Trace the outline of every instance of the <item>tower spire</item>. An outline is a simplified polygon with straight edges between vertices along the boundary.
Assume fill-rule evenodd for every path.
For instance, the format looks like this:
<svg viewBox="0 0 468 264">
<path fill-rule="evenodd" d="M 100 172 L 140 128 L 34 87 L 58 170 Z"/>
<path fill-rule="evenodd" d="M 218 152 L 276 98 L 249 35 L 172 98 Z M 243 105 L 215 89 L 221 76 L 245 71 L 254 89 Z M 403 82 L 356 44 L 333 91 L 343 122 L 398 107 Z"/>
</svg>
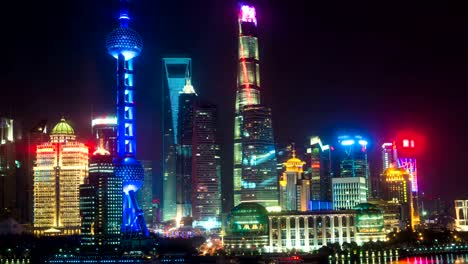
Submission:
<svg viewBox="0 0 468 264">
<path fill-rule="evenodd" d="M 130 1 L 128 0 L 120 0 L 120 12 L 119 16 L 120 26 L 123 27 L 128 27 L 129 22 L 130 20 L 130 16 L 129 11 Z"/>
</svg>

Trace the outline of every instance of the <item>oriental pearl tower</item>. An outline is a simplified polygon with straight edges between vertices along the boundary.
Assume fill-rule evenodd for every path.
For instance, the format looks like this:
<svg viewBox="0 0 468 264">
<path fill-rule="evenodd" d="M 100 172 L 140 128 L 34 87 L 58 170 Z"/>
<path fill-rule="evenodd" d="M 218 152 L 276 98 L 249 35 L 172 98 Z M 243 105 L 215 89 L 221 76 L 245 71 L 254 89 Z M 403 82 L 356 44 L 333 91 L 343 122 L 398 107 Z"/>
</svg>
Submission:
<svg viewBox="0 0 468 264">
<path fill-rule="evenodd" d="M 129 0 L 120 0 L 120 4 L 119 27 L 113 30 L 106 38 L 106 46 L 109 54 L 113 56 L 117 61 L 116 77 L 117 82 L 117 157 L 114 162 L 115 164 L 115 174 L 122 179 L 123 193 L 123 213 L 122 232 L 125 237 L 129 238 L 149 235 L 143 215 L 143 211 L 139 207 L 136 198 L 136 192 L 141 188 L 144 178 L 144 170 L 141 164 L 136 158 L 136 136 L 135 119 L 136 115 L 135 108 L 135 88 L 133 84 L 133 59 L 141 53 L 143 46 L 143 41 L 139 34 L 129 27 L 130 18 L 129 9 Z"/>
</svg>

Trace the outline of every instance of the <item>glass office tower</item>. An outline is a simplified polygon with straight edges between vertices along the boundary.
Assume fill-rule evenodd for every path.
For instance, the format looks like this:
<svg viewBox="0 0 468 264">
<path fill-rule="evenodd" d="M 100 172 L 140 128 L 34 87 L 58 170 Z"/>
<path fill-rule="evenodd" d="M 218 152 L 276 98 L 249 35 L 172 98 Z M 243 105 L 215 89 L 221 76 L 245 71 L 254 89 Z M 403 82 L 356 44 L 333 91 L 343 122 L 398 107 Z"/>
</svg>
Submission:
<svg viewBox="0 0 468 264">
<path fill-rule="evenodd" d="M 192 168 L 192 207 L 193 219 L 197 221 L 207 222 L 212 221 L 218 218 L 221 211 L 221 185 L 220 162 L 220 148 L 217 140 L 217 106 L 207 103 L 198 103 L 194 109 L 194 125 L 193 129 Z"/>
<path fill-rule="evenodd" d="M 183 90 L 186 83 L 187 76 L 191 73 L 191 58 L 162 58 L 164 74 L 163 82 L 162 111 L 163 115 L 162 120 L 163 138 L 162 142 L 163 160 L 162 168 L 163 180 L 163 211 L 163 221 L 175 220 L 177 211 L 176 204 L 176 147 L 178 143 L 178 127 L 179 95 Z"/>
<path fill-rule="evenodd" d="M 310 138 L 310 146 L 307 150 L 307 155 L 310 159 L 310 166 L 307 170 L 310 176 L 311 184 L 311 200 L 324 201 L 332 201 L 331 179 L 333 175 L 332 171 L 331 154 L 331 149 L 329 145 L 323 145 L 321 140 L 318 136 Z"/>
<path fill-rule="evenodd" d="M 102 148 L 98 148 L 93 154 L 89 162 L 89 176 L 85 182 L 80 187 L 80 212 L 82 221 L 81 230 L 82 245 L 91 246 L 107 246 L 111 247 L 120 244 L 122 217 L 122 181 L 114 172 L 113 158 L 110 152 Z"/>
<path fill-rule="evenodd" d="M 178 111 L 177 140 L 178 144 L 176 146 L 176 192 L 177 218 L 181 217 L 192 216 L 192 154 L 194 125 L 194 108 L 197 101 L 197 95 L 191 83 L 191 76 L 186 76 L 186 83 L 183 90 L 179 95 Z"/>
</svg>

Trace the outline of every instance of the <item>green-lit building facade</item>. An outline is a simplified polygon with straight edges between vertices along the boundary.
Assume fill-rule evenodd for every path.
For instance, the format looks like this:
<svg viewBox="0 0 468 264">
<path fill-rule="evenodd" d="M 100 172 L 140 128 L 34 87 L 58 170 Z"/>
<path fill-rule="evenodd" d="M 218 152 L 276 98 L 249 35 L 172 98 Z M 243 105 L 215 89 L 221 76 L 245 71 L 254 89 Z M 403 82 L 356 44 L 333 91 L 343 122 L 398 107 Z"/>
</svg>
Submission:
<svg viewBox="0 0 468 264">
<path fill-rule="evenodd" d="M 224 246 L 227 251 L 232 252 L 249 252 L 256 251 L 260 253 L 263 252 L 268 252 L 267 246 L 268 244 L 268 232 L 269 228 L 268 223 L 268 214 L 265 208 L 259 204 L 255 203 L 241 203 L 241 204 L 233 208 L 227 219 L 226 234 L 224 238 Z"/>
<path fill-rule="evenodd" d="M 356 212 L 356 228 L 357 240 L 358 244 L 371 241 L 385 241 L 386 237 L 386 233 L 384 229 L 384 209 L 380 208 L 373 204 L 367 203 L 362 203 L 357 205 L 354 209 Z"/>
</svg>

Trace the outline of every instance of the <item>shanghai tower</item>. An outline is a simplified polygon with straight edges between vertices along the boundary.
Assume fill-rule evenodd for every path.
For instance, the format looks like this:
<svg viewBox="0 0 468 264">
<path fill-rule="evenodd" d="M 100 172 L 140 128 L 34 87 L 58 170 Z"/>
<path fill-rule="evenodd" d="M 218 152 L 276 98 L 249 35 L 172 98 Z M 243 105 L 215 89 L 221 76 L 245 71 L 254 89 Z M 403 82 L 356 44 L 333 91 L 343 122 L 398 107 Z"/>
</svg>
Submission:
<svg viewBox="0 0 468 264">
<path fill-rule="evenodd" d="M 120 3 L 119 27 L 113 30 L 106 38 L 106 44 L 108 53 L 116 59 L 117 63 L 116 73 L 117 85 L 117 157 L 114 162 L 116 176 L 122 179 L 123 193 L 123 211 L 122 232 L 124 236 L 128 238 L 149 235 L 144 218 L 143 212 L 139 207 L 137 201 L 136 193 L 142 186 L 144 178 L 144 170 L 141 164 L 136 158 L 136 136 L 135 119 L 136 115 L 135 108 L 135 88 L 133 82 L 134 80 L 133 59 L 141 53 L 143 47 L 143 43 L 142 39 L 138 33 L 129 27 L 129 23 L 131 18 L 129 12 L 129 0 L 121 0 Z"/>
<path fill-rule="evenodd" d="M 256 12 L 255 7 L 248 5 L 241 5 L 238 18 L 239 30 L 238 72 L 235 113 L 234 136 L 234 169 L 233 173 L 234 183 L 234 206 L 244 202 L 255 202 L 261 204 L 268 210 L 273 210 L 278 207 L 278 175 L 276 171 L 276 155 L 271 113 L 271 109 L 261 104 L 260 99 L 260 78 Z"/>
<path fill-rule="evenodd" d="M 241 202 L 242 180 L 242 158 L 243 110 L 244 106 L 255 105 L 260 104 L 260 93 L 259 58 L 258 51 L 257 24 L 255 7 L 247 5 L 241 5 L 238 16 L 239 32 L 238 63 L 237 92 L 236 93 L 235 112 L 234 135 L 234 168 L 233 172 L 234 186 L 234 206 L 236 206 Z"/>
</svg>

